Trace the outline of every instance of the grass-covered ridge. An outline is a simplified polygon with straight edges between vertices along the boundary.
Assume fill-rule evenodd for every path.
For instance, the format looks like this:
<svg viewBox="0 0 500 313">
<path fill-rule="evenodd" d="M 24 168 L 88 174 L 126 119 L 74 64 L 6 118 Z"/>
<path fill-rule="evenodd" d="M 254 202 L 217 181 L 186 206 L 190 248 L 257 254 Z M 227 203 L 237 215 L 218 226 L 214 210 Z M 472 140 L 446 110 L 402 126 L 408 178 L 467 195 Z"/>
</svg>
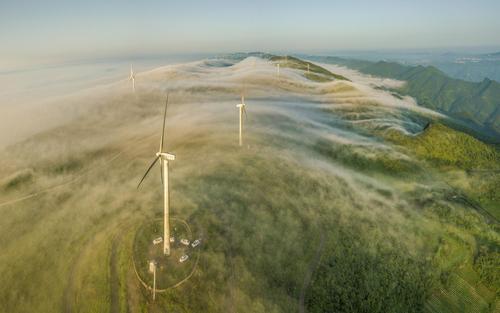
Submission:
<svg viewBox="0 0 500 313">
<path fill-rule="evenodd" d="M 313 81 L 320 82 L 327 82 L 335 80 L 342 80 L 349 81 L 349 79 L 341 75 L 336 74 L 322 67 L 310 62 L 308 62 L 292 56 L 271 56 L 270 60 L 278 64 L 282 67 L 286 67 L 300 70 L 304 72 L 304 76 L 309 79 Z M 309 72 L 307 71 L 309 65 Z"/>
<path fill-rule="evenodd" d="M 457 167 L 466 170 L 479 169 L 500 170 L 500 154 L 495 147 L 484 143 L 464 133 L 457 131 L 438 123 L 431 123 L 422 133 L 415 136 L 405 136 L 397 132 L 392 132 L 387 134 L 389 139 L 412 150 L 418 156 L 434 163 L 439 166 Z"/>
<path fill-rule="evenodd" d="M 408 149 L 420 159 L 424 160 L 442 172 L 452 172 L 447 180 L 449 184 L 455 187 L 470 198 L 465 202 L 476 201 L 476 207 L 486 210 L 486 214 L 491 214 L 494 220 L 500 221 L 500 176 L 500 153 L 497 147 L 482 142 L 467 134 L 457 131 L 438 123 L 432 123 L 421 133 L 415 136 L 406 136 L 396 132 L 385 132 L 386 138 L 396 144 Z M 458 170 L 462 174 L 457 174 Z"/>
<path fill-rule="evenodd" d="M 374 62 L 334 57 L 311 57 L 311 59 L 346 66 L 358 70 L 362 73 L 406 81 L 406 85 L 397 91 L 409 95 L 417 99 L 419 105 L 443 112 L 466 123 L 473 129 L 490 137 L 490 141 L 498 142 L 500 137 L 500 83 L 486 78 L 481 82 L 470 82 L 452 78 L 433 66 L 408 66 L 393 62 Z"/>
</svg>

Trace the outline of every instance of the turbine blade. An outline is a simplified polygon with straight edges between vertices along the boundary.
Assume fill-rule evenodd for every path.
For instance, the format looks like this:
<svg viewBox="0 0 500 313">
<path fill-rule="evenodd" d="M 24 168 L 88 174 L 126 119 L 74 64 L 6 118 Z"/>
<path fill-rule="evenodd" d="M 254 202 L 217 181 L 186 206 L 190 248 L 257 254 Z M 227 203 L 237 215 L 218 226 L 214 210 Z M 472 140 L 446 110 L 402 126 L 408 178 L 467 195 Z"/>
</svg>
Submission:
<svg viewBox="0 0 500 313">
<path fill-rule="evenodd" d="M 148 174 L 151 169 L 154 165 L 159 159 L 159 157 L 155 157 L 155 159 L 153 161 L 150 165 L 145 173 L 137 186 L 138 189 L 139 187 L 144 180 L 145 178 Z"/>
<path fill-rule="evenodd" d="M 169 95 L 167 92 L 167 95 L 164 112 L 163 126 L 162 130 L 160 146 L 159 152 L 163 152 L 164 146 L 164 137 L 165 129 L 166 117 L 168 102 Z"/>
<path fill-rule="evenodd" d="M 243 106 L 243 111 L 245 115 L 245 120 L 249 119 L 248 118 L 246 110 L 246 106 Z"/>
</svg>

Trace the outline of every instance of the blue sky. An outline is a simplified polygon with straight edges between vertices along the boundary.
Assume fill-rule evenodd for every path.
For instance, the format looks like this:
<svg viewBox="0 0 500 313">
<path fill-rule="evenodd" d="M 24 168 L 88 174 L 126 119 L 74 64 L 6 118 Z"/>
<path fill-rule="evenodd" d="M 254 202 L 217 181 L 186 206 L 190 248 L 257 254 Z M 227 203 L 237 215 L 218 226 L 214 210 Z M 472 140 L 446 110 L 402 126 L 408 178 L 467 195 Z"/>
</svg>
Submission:
<svg viewBox="0 0 500 313">
<path fill-rule="evenodd" d="M 198 1 L 194 0 L 174 1 L 130 1 L 124 0 L 50 1 L 0 0 L 0 65 L 28 62 L 49 62 L 54 60 L 109 57 L 145 54 L 219 52 L 264 50 L 269 51 L 311 52 L 346 50 L 375 50 L 444 48 L 485 46 L 500 47 L 500 19 L 497 15 L 500 10 L 500 1 L 481 0 L 475 1 L 453 0 L 429 1 L 391 0 L 365 1 L 361 0 L 297 1 L 248 1 L 230 0 Z"/>
</svg>

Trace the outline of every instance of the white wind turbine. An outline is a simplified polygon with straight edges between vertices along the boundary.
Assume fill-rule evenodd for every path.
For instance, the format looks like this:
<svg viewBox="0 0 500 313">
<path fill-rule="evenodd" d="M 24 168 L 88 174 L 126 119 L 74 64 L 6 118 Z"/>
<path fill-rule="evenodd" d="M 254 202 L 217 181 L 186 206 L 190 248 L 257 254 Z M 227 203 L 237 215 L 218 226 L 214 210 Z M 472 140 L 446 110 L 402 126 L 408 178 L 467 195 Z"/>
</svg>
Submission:
<svg viewBox="0 0 500 313">
<path fill-rule="evenodd" d="M 168 161 L 172 161 L 175 160 L 175 155 L 165 152 L 164 151 L 164 140 L 166 115 L 167 111 L 168 99 L 168 93 L 167 96 L 164 113 L 163 126 L 160 143 L 159 150 L 156 154 L 155 158 L 145 173 L 138 185 L 137 188 L 139 187 L 151 169 L 157 161 L 159 161 L 160 167 L 161 177 L 164 189 L 164 224 L 163 249 L 164 255 L 170 255 L 170 236 L 169 213 L 169 172 Z"/>
<path fill-rule="evenodd" d="M 246 109 L 246 105 L 244 101 L 244 95 L 242 95 L 241 98 L 241 103 L 236 105 L 237 108 L 239 108 L 239 146 L 242 146 L 242 140 L 243 122 L 243 114 L 244 112 L 246 118 L 247 116 Z"/>
<path fill-rule="evenodd" d="M 132 81 L 132 88 L 134 93 L 135 91 L 135 74 L 133 70 L 132 65 L 130 67 L 130 72 L 129 79 L 127 80 Z"/>
</svg>

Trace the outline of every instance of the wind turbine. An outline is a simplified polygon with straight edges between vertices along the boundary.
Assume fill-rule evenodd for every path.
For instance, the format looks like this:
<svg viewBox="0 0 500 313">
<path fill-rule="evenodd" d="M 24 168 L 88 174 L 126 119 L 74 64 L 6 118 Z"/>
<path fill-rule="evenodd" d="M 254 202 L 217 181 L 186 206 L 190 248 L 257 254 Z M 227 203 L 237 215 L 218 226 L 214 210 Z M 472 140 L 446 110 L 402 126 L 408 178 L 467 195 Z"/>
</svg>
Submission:
<svg viewBox="0 0 500 313">
<path fill-rule="evenodd" d="M 132 64 L 130 68 L 130 69 L 129 82 L 131 79 L 132 83 L 132 87 L 134 93 L 135 91 L 135 74 L 132 68 Z"/>
<path fill-rule="evenodd" d="M 165 152 L 164 145 L 165 124 L 168 102 L 168 93 L 167 96 L 164 113 L 163 126 L 160 143 L 159 150 L 156 155 L 153 161 L 145 173 L 137 187 L 138 189 L 143 181 L 157 161 L 159 160 L 161 177 L 164 189 L 164 226 L 163 249 L 164 255 L 170 255 L 170 236 L 169 213 L 169 172 L 168 161 L 172 161 L 175 160 L 175 155 Z"/>
<path fill-rule="evenodd" d="M 244 112 L 246 118 L 247 116 L 246 109 L 246 105 L 244 101 L 244 95 L 242 95 L 241 98 L 241 103 L 236 105 L 237 108 L 239 108 L 239 146 L 242 146 L 242 139 L 243 121 L 243 114 Z"/>
<path fill-rule="evenodd" d="M 277 63 L 277 76 L 279 79 L 280 75 L 280 65 L 281 64 Z"/>
</svg>

